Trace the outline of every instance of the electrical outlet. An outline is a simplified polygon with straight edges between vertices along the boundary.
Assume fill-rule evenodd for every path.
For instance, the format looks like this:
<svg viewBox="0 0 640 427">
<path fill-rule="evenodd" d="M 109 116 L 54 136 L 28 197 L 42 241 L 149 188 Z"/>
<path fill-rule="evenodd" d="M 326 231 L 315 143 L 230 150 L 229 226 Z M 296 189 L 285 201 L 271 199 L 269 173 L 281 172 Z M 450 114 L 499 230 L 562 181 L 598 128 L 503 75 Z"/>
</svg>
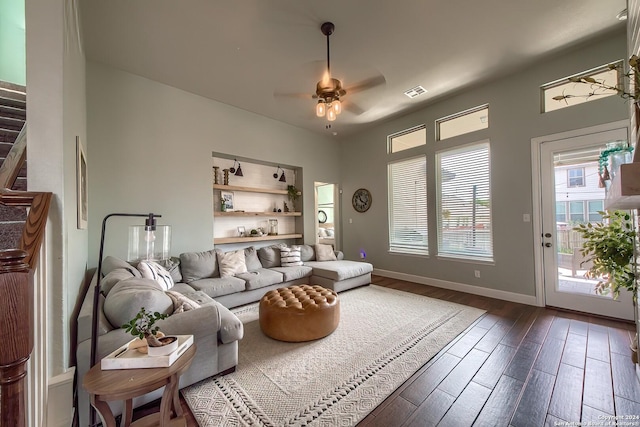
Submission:
<svg viewBox="0 0 640 427">
<path fill-rule="evenodd" d="M 530 222 L 531 220 L 530 214 L 523 214 L 523 222 Z"/>
<path fill-rule="evenodd" d="M 475 278 L 479 278 L 481 277 L 480 270 L 474 270 L 474 272 Z"/>
</svg>

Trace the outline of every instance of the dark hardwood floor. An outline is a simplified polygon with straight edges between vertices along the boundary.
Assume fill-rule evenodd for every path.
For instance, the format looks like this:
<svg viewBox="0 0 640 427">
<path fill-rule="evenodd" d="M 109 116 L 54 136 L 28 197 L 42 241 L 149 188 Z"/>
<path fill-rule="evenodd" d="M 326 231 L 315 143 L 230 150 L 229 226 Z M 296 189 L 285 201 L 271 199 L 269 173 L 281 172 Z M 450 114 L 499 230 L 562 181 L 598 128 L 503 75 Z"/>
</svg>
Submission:
<svg viewBox="0 0 640 427">
<path fill-rule="evenodd" d="M 374 276 L 373 284 L 485 309 L 486 313 L 429 361 L 360 423 L 360 427 L 389 426 L 555 426 L 564 421 L 594 425 L 619 425 L 640 426 L 640 386 L 631 357 L 630 343 L 635 332 L 633 324 L 595 317 L 514 303 L 392 279 Z M 188 426 L 198 426 L 182 398 L 182 405 L 188 417 Z M 136 417 L 158 408 L 138 410 Z"/>
</svg>

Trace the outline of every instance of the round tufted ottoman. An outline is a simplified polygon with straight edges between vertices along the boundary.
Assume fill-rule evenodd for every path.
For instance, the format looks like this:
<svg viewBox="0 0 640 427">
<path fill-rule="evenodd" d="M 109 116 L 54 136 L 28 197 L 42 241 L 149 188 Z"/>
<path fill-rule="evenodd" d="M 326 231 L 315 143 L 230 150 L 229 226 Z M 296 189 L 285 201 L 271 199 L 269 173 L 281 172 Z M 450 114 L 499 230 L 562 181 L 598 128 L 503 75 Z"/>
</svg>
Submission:
<svg viewBox="0 0 640 427">
<path fill-rule="evenodd" d="M 267 292 L 262 298 L 259 305 L 259 320 L 261 329 L 265 335 L 278 340 L 290 342 L 299 342 L 315 340 L 331 334 L 337 327 L 340 319 L 339 300 L 335 291 L 315 285 L 300 285 L 281 288 Z"/>
</svg>

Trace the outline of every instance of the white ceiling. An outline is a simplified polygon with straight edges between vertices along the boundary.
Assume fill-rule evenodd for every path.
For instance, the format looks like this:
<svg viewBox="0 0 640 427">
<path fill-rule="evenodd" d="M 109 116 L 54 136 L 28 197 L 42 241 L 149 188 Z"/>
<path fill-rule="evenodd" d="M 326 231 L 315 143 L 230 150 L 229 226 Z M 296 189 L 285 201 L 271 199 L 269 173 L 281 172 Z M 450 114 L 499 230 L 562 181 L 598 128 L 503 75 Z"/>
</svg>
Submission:
<svg viewBox="0 0 640 427">
<path fill-rule="evenodd" d="M 314 1 L 292 0 L 91 0 L 80 2 L 86 54 L 87 58 L 193 93 L 319 133 L 345 136 L 364 129 L 376 121 L 420 108 L 430 101 L 467 86 L 522 67 L 548 54 L 625 25 L 616 19 L 616 14 L 626 7 L 626 0 L 334 0 Z M 346 86 L 380 75 L 384 76 L 386 84 L 366 91 L 345 95 L 344 100 L 365 110 L 360 115 L 345 110 L 327 131 L 327 120 L 315 117 L 312 95 L 326 62 L 326 39 L 319 29 L 324 21 L 332 21 L 336 27 L 331 39 L 331 71 Z M 402 92 L 417 85 L 423 85 L 429 93 L 410 100 Z M 308 98 L 274 97 L 274 93 L 305 93 Z"/>
</svg>

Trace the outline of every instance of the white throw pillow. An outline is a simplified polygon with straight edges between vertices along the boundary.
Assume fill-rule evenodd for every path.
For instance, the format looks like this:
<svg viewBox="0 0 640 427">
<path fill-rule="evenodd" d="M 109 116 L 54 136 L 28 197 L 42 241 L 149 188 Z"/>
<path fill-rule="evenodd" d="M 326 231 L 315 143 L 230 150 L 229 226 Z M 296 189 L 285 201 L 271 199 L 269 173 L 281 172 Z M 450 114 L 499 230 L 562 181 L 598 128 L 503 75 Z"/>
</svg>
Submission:
<svg viewBox="0 0 640 427">
<path fill-rule="evenodd" d="M 319 261 L 333 261 L 338 260 L 334 252 L 332 245 L 322 244 L 315 244 L 316 260 Z"/>
<path fill-rule="evenodd" d="M 141 274 L 143 278 L 151 279 L 157 282 L 165 291 L 170 289 L 174 286 L 174 282 L 172 277 L 170 273 L 166 269 L 156 262 L 143 260 L 139 263 L 137 267 Z"/>
<path fill-rule="evenodd" d="M 223 278 L 237 275 L 238 274 L 247 272 L 244 250 L 240 250 L 236 251 L 232 251 L 223 253 L 219 252 L 217 255 L 220 272 L 220 277 Z"/>
<path fill-rule="evenodd" d="M 283 267 L 300 266 L 304 264 L 301 260 L 301 253 L 300 246 L 296 246 L 280 248 L 281 255 L 281 266 Z"/>
</svg>

